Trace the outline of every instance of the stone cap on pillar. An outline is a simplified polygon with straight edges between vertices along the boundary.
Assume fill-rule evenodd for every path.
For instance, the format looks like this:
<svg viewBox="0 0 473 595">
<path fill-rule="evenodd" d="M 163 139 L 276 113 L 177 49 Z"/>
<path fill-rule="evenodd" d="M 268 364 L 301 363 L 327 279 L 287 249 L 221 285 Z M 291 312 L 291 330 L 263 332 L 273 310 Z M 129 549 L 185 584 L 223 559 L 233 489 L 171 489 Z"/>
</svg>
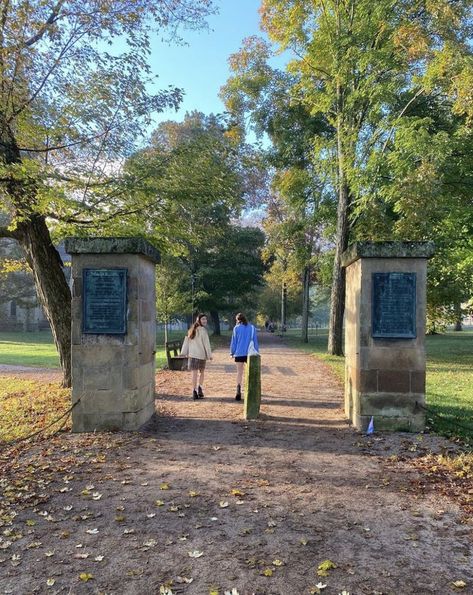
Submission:
<svg viewBox="0 0 473 595">
<path fill-rule="evenodd" d="M 149 242 L 143 238 L 139 237 L 70 237 L 65 239 L 65 249 L 67 253 L 72 254 L 139 254 L 150 260 L 156 264 L 160 262 L 160 252 Z"/>
<path fill-rule="evenodd" d="M 342 254 L 341 261 L 342 267 L 346 267 L 361 258 L 415 258 L 419 259 L 421 258 L 428 259 L 434 255 L 435 247 L 433 242 L 395 241 L 378 242 L 364 241 L 358 241 L 350 245 L 346 251 Z"/>
</svg>

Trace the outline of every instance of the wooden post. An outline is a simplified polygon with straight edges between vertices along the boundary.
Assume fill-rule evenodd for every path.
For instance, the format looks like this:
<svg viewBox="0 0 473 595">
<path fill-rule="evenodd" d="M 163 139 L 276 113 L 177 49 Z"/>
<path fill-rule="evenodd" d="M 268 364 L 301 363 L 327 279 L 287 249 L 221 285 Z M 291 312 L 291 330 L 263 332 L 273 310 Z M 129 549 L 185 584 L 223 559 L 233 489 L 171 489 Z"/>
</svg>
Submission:
<svg viewBox="0 0 473 595">
<path fill-rule="evenodd" d="M 246 375 L 244 401 L 244 415 L 245 419 L 256 419 L 259 415 L 261 399 L 261 359 L 259 355 L 248 356 L 248 362 L 246 368 Z"/>
</svg>

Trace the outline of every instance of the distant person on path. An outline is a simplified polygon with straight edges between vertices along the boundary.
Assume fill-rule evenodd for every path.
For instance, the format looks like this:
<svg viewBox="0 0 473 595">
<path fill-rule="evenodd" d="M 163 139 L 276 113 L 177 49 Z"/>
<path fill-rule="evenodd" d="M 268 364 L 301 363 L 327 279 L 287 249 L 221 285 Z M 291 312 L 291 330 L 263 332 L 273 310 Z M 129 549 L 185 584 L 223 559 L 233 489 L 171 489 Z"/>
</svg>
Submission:
<svg viewBox="0 0 473 595">
<path fill-rule="evenodd" d="M 240 401 L 241 399 L 241 388 L 244 366 L 247 361 L 249 345 L 252 340 L 257 351 L 258 347 L 257 333 L 256 329 L 253 325 L 249 324 L 244 314 L 240 313 L 236 315 L 236 324 L 233 330 L 230 348 L 231 357 L 234 357 L 237 368 L 237 386 L 235 400 Z"/>
<path fill-rule="evenodd" d="M 206 360 L 212 360 L 212 355 L 209 337 L 206 329 L 208 322 L 206 314 L 199 314 L 193 324 L 190 328 L 187 335 L 184 340 L 181 352 L 181 355 L 188 356 L 188 367 L 192 372 L 192 385 L 193 389 L 192 398 L 195 400 L 204 398 L 203 388 L 205 375 Z"/>
</svg>

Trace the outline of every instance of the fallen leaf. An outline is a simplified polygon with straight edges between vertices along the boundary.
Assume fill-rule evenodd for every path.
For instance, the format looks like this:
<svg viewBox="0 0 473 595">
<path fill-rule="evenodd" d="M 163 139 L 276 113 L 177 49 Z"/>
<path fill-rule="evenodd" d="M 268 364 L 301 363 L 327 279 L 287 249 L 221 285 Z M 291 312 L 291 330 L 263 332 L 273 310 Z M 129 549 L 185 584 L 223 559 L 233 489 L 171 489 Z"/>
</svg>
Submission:
<svg viewBox="0 0 473 595">
<path fill-rule="evenodd" d="M 238 489 L 232 489 L 231 492 L 232 495 L 235 496 L 242 497 L 246 494 Z"/>
<path fill-rule="evenodd" d="M 98 534 L 99 532 L 100 531 L 96 528 L 92 529 L 86 530 L 86 533 L 91 534 Z"/>
<path fill-rule="evenodd" d="M 188 552 L 189 557 L 194 558 L 198 558 L 202 556 L 203 556 L 203 552 L 197 551 L 199 550 L 193 550 L 195 551 Z"/>
<path fill-rule="evenodd" d="M 317 573 L 320 576 L 328 576 L 328 572 L 329 570 L 337 568 L 336 564 L 335 564 L 330 560 L 325 560 L 325 561 L 320 564 L 319 564 L 318 568 Z"/>
<path fill-rule="evenodd" d="M 88 573 L 82 573 L 78 576 L 81 581 L 86 582 L 93 579 L 94 577 L 92 574 Z"/>
<path fill-rule="evenodd" d="M 221 508 L 225 508 L 229 506 L 229 503 L 226 501 L 221 501 L 219 505 Z"/>
<path fill-rule="evenodd" d="M 55 579 L 51 578 L 48 578 L 46 582 L 47 586 L 53 586 L 55 583 Z"/>
<path fill-rule="evenodd" d="M 267 568 L 263 571 L 263 575 L 269 577 L 271 577 L 273 574 L 273 570 L 271 568 Z"/>
<path fill-rule="evenodd" d="M 166 483 L 161 483 L 160 485 L 160 489 L 163 490 L 169 490 L 170 488 L 170 486 Z"/>
<path fill-rule="evenodd" d="M 159 507 L 164 506 L 164 501 L 160 500 L 156 500 L 155 503 L 155 505 Z"/>
<path fill-rule="evenodd" d="M 154 518 L 156 515 L 156 513 L 151 513 L 146 515 L 148 519 L 149 518 Z"/>
<path fill-rule="evenodd" d="M 94 558 L 94 561 L 99 562 L 101 562 L 104 558 L 104 556 L 103 555 L 99 555 Z"/>
<path fill-rule="evenodd" d="M 196 497 L 200 495 L 199 492 L 195 491 L 191 491 L 193 490 L 189 491 L 189 496 L 192 497 Z"/>
<path fill-rule="evenodd" d="M 179 583 L 191 584 L 192 583 L 194 579 L 192 578 L 190 578 L 178 576 L 176 579 L 176 582 Z"/>
<path fill-rule="evenodd" d="M 278 567 L 283 565 L 284 564 L 283 561 L 279 560 L 280 559 L 276 559 L 272 561 L 272 563 L 273 565 Z"/>
<path fill-rule="evenodd" d="M 462 580 L 459 580 L 452 582 L 452 585 L 456 588 L 462 589 L 467 586 L 466 582 Z"/>
</svg>

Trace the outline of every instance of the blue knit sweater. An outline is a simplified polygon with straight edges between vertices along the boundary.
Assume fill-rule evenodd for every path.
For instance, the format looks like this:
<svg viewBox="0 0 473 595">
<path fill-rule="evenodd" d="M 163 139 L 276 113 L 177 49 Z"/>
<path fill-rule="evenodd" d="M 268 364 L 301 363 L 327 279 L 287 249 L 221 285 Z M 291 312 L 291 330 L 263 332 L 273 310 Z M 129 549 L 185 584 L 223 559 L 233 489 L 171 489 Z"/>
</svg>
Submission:
<svg viewBox="0 0 473 595">
<path fill-rule="evenodd" d="M 253 338 L 255 348 L 259 351 L 256 327 L 250 324 L 245 325 L 240 323 L 234 327 L 231 341 L 230 350 L 232 357 L 239 357 L 248 355 L 248 350 L 251 339 Z"/>
</svg>

